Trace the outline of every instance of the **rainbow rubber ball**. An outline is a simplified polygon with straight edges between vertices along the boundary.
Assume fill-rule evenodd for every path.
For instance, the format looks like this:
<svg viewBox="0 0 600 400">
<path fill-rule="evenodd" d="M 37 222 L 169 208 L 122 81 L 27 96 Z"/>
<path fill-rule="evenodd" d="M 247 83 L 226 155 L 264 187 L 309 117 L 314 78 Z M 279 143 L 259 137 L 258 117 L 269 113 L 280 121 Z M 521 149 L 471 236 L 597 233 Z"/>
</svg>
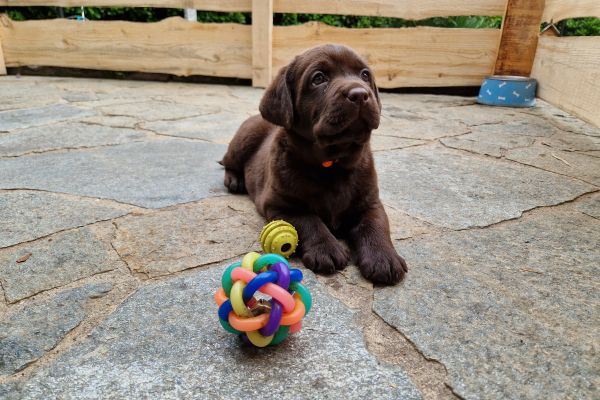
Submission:
<svg viewBox="0 0 600 400">
<path fill-rule="evenodd" d="M 241 336 L 243 340 L 257 347 L 262 347 L 279 344 L 287 338 L 289 334 L 298 332 L 301 328 L 303 319 L 312 306 L 312 298 L 307 288 L 301 284 L 303 276 L 299 269 L 291 269 L 288 262 L 283 256 L 271 253 L 262 255 L 252 252 L 245 255 L 241 262 L 234 263 L 227 267 L 222 276 L 222 287 L 215 293 L 215 301 L 219 307 L 218 312 L 220 322 L 225 330 Z"/>
</svg>

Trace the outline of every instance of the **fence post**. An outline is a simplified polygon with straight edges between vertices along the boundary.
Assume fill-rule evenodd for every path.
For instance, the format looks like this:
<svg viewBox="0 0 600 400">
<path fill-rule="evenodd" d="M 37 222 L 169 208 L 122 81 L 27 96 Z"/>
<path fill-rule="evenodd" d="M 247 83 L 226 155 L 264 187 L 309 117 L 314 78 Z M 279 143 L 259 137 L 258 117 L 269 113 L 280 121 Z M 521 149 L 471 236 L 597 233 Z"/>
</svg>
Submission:
<svg viewBox="0 0 600 400">
<path fill-rule="evenodd" d="M 272 76 L 272 43 L 273 21 L 273 0 L 252 0 L 252 85 L 255 87 L 265 87 L 270 83 Z"/>
<path fill-rule="evenodd" d="M 2 41 L 0 37 L 0 76 L 5 75 L 7 75 L 7 71 L 5 66 L 5 62 L 2 47 Z"/>
<path fill-rule="evenodd" d="M 497 75 L 513 75 L 528 76 L 531 72 L 537 46 L 545 0 L 507 0 L 506 9 L 502 24 L 502 31 L 494 72 Z"/>
</svg>

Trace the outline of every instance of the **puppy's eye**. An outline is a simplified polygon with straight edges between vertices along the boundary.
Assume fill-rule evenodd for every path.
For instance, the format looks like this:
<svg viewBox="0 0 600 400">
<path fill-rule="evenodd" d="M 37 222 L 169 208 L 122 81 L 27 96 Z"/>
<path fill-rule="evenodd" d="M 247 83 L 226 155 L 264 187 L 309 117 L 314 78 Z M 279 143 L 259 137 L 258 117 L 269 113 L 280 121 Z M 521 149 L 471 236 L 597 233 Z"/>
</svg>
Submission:
<svg viewBox="0 0 600 400">
<path fill-rule="evenodd" d="M 325 81 L 326 83 L 326 77 L 324 73 L 320 71 L 318 71 L 313 75 L 312 79 L 312 83 L 315 87 L 316 86 L 323 84 Z"/>
<path fill-rule="evenodd" d="M 366 69 L 365 69 L 361 71 L 360 75 L 362 80 L 367 81 L 365 82 L 370 82 L 371 78 L 371 76 L 370 72 Z"/>
</svg>

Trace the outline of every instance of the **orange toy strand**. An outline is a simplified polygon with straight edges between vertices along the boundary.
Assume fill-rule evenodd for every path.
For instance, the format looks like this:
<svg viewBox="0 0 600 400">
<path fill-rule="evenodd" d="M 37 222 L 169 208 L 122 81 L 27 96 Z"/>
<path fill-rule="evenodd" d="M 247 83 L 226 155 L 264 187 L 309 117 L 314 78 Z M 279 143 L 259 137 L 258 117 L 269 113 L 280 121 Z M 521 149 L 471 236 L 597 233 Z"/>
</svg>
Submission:
<svg viewBox="0 0 600 400">
<path fill-rule="evenodd" d="M 224 302 L 228 300 L 228 299 L 223 288 L 219 288 L 217 292 L 215 293 L 214 298 L 215 301 L 218 306 L 221 306 Z"/>
<path fill-rule="evenodd" d="M 300 331 L 302 326 L 302 321 L 298 321 L 298 322 L 290 326 L 290 333 L 296 333 Z"/>
<path fill-rule="evenodd" d="M 266 325 L 269 318 L 269 314 L 262 314 L 254 317 L 250 317 L 246 318 L 237 316 L 234 312 L 230 312 L 229 317 L 229 322 L 232 327 L 240 331 L 246 332 L 250 331 L 254 331 L 260 329 Z"/>
<path fill-rule="evenodd" d="M 294 310 L 288 314 L 284 313 L 281 320 L 281 325 L 293 325 L 302 320 L 305 314 L 305 308 L 304 304 L 301 300 L 300 296 L 294 293 L 295 305 Z"/>
</svg>

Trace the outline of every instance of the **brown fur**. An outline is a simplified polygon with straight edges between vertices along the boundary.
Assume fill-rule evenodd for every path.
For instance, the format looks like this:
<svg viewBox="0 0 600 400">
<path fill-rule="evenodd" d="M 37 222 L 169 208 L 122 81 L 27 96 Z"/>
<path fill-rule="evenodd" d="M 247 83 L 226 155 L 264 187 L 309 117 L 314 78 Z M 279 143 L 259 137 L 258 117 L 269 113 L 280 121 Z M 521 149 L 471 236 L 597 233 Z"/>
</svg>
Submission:
<svg viewBox="0 0 600 400">
<path fill-rule="evenodd" d="M 334 45 L 326 45 L 314 48 L 298 56 L 287 66 L 282 69 L 266 91 L 260 105 L 261 115 L 251 117 L 242 124 L 232 141 L 222 162 L 225 168 L 225 186 L 233 193 L 248 192 L 260 213 L 268 220 L 283 219 L 294 225 L 299 233 L 300 241 L 299 252 L 305 266 L 317 272 L 332 273 L 347 266 L 352 258 L 348 251 L 337 239 L 347 239 L 355 255 L 354 259 L 365 277 L 377 283 L 391 284 L 399 282 L 407 270 L 406 263 L 396 252 L 391 241 L 388 219 L 380 200 L 374 163 L 369 141 L 372 130 L 379 126 L 381 104 L 372 74 L 365 62 L 350 48 Z M 335 160 L 334 165 L 328 168 L 321 166 L 325 160 Z"/>
</svg>

